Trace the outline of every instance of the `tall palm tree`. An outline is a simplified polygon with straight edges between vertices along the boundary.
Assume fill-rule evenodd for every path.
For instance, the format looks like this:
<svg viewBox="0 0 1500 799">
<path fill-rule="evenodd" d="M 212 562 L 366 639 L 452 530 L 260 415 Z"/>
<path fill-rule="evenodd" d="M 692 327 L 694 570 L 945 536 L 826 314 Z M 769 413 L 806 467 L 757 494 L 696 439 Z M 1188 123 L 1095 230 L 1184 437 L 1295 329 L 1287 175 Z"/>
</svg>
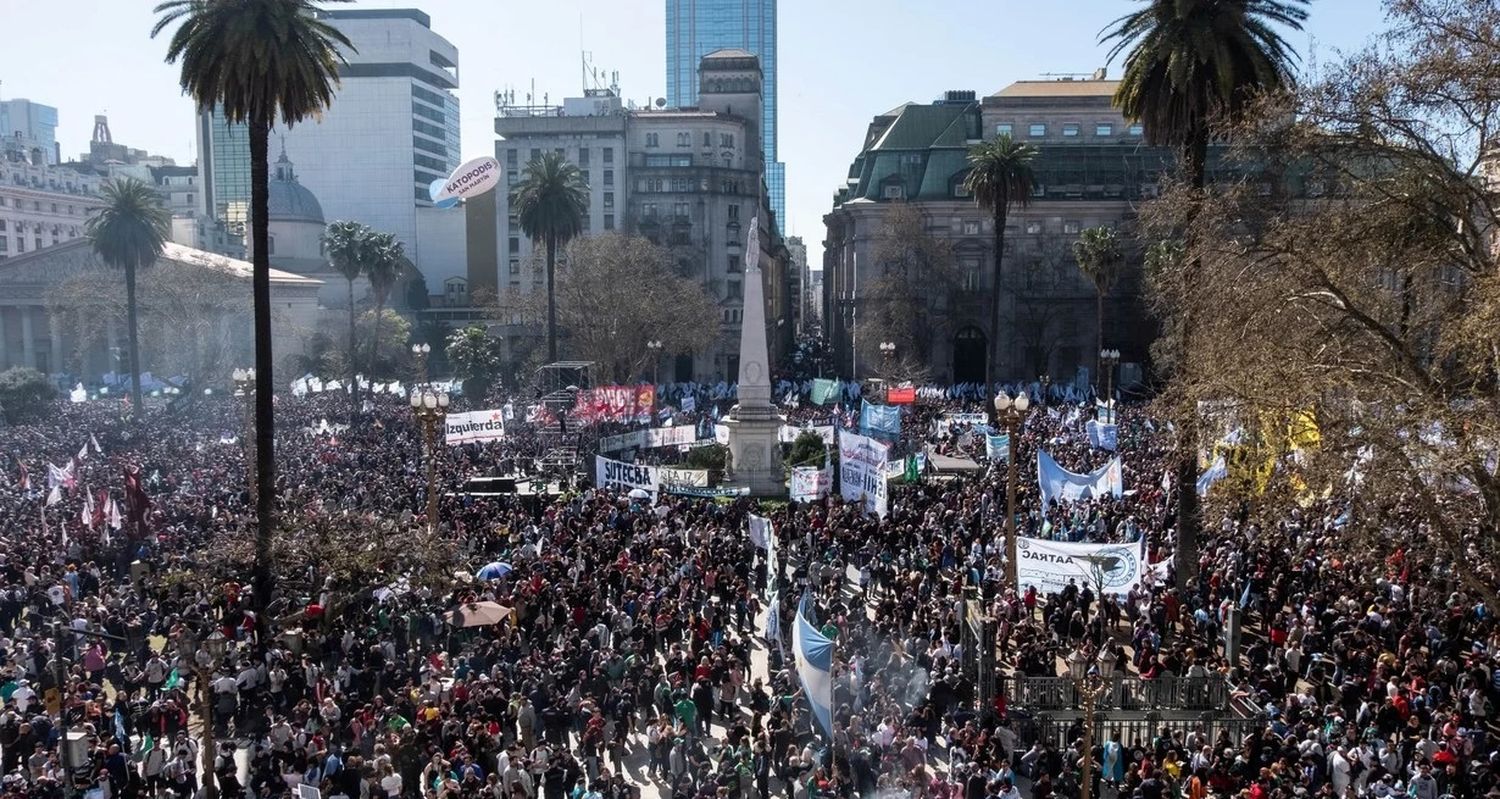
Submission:
<svg viewBox="0 0 1500 799">
<path fill-rule="evenodd" d="M 375 303 L 368 367 L 373 379 L 378 351 L 381 322 L 385 305 L 399 275 L 404 258 L 404 246 L 393 233 L 371 231 L 368 241 L 368 252 L 367 273 Z"/>
<path fill-rule="evenodd" d="M 373 231 L 366 225 L 351 221 L 336 221 L 327 225 L 323 237 L 324 249 L 334 269 L 347 280 L 349 321 L 348 330 L 348 380 L 351 387 L 351 405 L 350 416 L 352 424 L 360 406 L 357 376 L 357 354 L 356 311 L 354 293 L 354 282 L 365 272 L 369 258 L 369 238 Z"/>
<path fill-rule="evenodd" d="M 1073 243 L 1073 251 L 1079 268 L 1096 288 L 1096 375 L 1102 375 L 1101 364 L 1098 359 L 1103 349 L 1104 311 L 1104 298 L 1118 279 L 1123 261 L 1123 257 L 1118 235 L 1113 228 L 1101 225 L 1082 230 L 1078 240 Z"/>
<path fill-rule="evenodd" d="M 101 188 L 105 204 L 86 224 L 86 231 L 94 251 L 107 265 L 124 270 L 126 289 L 129 360 L 133 414 L 139 418 L 142 408 L 140 377 L 136 276 L 139 269 L 151 266 L 159 257 L 170 234 L 171 216 L 154 187 L 140 180 L 128 177 L 106 181 Z"/>
<path fill-rule="evenodd" d="M 1005 227 L 1011 207 L 1025 207 L 1029 205 L 1034 183 L 1032 165 L 1038 151 L 1029 145 L 1015 141 L 1007 134 L 999 134 L 995 138 L 974 146 L 969 153 L 970 170 L 965 179 L 965 187 L 972 195 L 979 206 L 990 209 L 993 223 L 994 259 L 990 315 L 991 329 L 989 337 L 986 369 L 987 383 L 991 387 L 998 378 L 998 342 L 1000 326 L 1000 303 L 1002 268 L 1005 239 Z"/>
<path fill-rule="evenodd" d="M 588 206 L 588 189 L 578 168 L 567 161 L 560 153 L 550 151 L 528 161 L 521 179 L 512 191 L 510 201 L 517 214 L 523 231 L 535 242 L 545 243 L 546 248 L 547 308 L 547 349 L 549 362 L 557 361 L 555 270 L 557 249 L 581 233 Z"/>
<path fill-rule="evenodd" d="M 1198 193 L 1205 187 L 1207 155 L 1214 119 L 1231 120 L 1244 112 L 1257 93 L 1292 86 L 1297 55 L 1277 31 L 1278 26 L 1300 31 L 1307 16 L 1305 0 L 1139 0 L 1143 7 L 1118 19 L 1101 35 L 1101 41 L 1115 41 L 1109 60 L 1129 49 L 1124 72 L 1113 101 L 1127 119 L 1141 124 L 1147 144 L 1178 148 L 1185 180 Z M 1197 423 L 1189 411 L 1179 427 L 1176 472 L 1178 491 L 1176 570 L 1178 589 L 1185 589 L 1197 566 L 1198 498 L 1193 488 L 1197 475 Z M 1193 327 L 1191 302 L 1184 302 L 1177 321 L 1180 353 L 1177 379 L 1186 380 Z M 1190 277 L 1181 281 L 1185 292 L 1192 289 Z M 1191 262 L 1183 275 L 1198 271 Z"/>
<path fill-rule="evenodd" d="M 181 62 L 180 85 L 201 109 L 221 108 L 229 122 L 247 124 L 250 154 L 255 365 L 256 485 L 256 553 L 253 579 L 255 604 L 264 611 L 274 585 L 271 548 L 276 498 L 274 447 L 273 371 L 268 220 L 269 173 L 268 148 L 270 129 L 278 119 L 288 127 L 318 113 L 332 103 L 340 69 L 346 62 L 338 47 L 353 48 L 347 37 L 318 16 L 319 6 L 309 0 L 167 0 L 154 8 L 160 16 L 152 31 L 153 37 L 176 24 L 166 55 L 167 63 Z"/>
</svg>

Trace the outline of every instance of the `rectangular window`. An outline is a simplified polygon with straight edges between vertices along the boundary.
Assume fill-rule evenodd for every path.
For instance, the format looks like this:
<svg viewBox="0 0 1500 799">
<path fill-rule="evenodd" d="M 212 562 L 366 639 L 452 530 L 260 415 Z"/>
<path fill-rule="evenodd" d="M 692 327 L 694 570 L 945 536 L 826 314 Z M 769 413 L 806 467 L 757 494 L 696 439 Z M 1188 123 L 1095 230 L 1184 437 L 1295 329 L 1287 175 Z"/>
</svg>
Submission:
<svg viewBox="0 0 1500 799">
<path fill-rule="evenodd" d="M 509 258 L 509 275 L 520 275 L 520 258 Z"/>
<path fill-rule="evenodd" d="M 0 236 L 0 253 L 8 252 L 9 246 L 9 241 L 8 237 Z"/>
<path fill-rule="evenodd" d="M 726 282 L 727 294 L 729 299 L 741 299 L 743 295 L 742 283 L 736 280 Z"/>
<path fill-rule="evenodd" d="M 0 232 L 5 232 L 7 229 L 7 224 L 6 220 L 0 219 Z M 1 238 L 0 241 L 4 241 Z"/>
<path fill-rule="evenodd" d="M 642 203 L 642 214 L 644 219 L 655 219 L 658 215 L 658 208 L 656 203 Z"/>
<path fill-rule="evenodd" d="M 678 219 L 686 219 L 688 215 L 688 203 L 674 203 L 673 210 L 674 217 Z"/>
<path fill-rule="evenodd" d="M 586 186 L 591 186 L 590 174 L 590 170 L 584 169 L 580 171 L 580 176 L 582 183 Z"/>
<path fill-rule="evenodd" d="M 904 188 L 900 185 L 888 185 L 883 188 L 882 196 L 886 199 L 902 199 L 904 195 Z"/>
<path fill-rule="evenodd" d="M 53 214 L 58 213 L 58 205 L 55 203 L 50 203 L 50 209 Z"/>
<path fill-rule="evenodd" d="M 21 236 L 16 236 L 17 253 L 25 253 L 25 239 Z"/>
<path fill-rule="evenodd" d="M 512 236 L 508 240 L 508 253 L 513 254 L 518 254 L 520 251 L 520 238 Z"/>
<path fill-rule="evenodd" d="M 509 186 L 514 186 L 518 184 L 519 180 L 519 173 L 515 170 L 506 170 L 507 184 Z"/>
<path fill-rule="evenodd" d="M 1013 135 L 1013 129 L 1014 127 L 1012 123 L 998 123 L 996 126 L 996 134 L 1009 136 Z"/>
<path fill-rule="evenodd" d="M 611 169 L 605 169 L 603 173 L 603 185 L 607 187 L 614 185 L 614 171 Z M 613 152 L 610 150 L 606 150 L 606 153 Z M 608 164 L 610 159 L 605 159 Z"/>
<path fill-rule="evenodd" d="M 1063 232 L 1066 234 L 1078 234 L 1081 229 L 1081 223 L 1074 220 L 1066 220 L 1063 224 Z"/>
<path fill-rule="evenodd" d="M 682 147 L 691 147 L 691 134 L 688 132 L 677 132 L 677 146 Z"/>
<path fill-rule="evenodd" d="M 615 215 L 607 212 L 604 216 L 604 230 L 615 230 Z"/>
<path fill-rule="evenodd" d="M 531 148 L 530 151 L 529 160 L 535 160 L 541 157 L 542 152 L 540 148 Z"/>
<path fill-rule="evenodd" d="M 727 263 L 727 271 L 731 273 L 737 273 L 741 271 L 741 257 L 737 255 L 729 255 Z"/>
<path fill-rule="evenodd" d="M 1029 127 L 1029 137 L 1045 137 L 1047 130 L 1046 125 L 1041 123 L 1032 123 Z"/>
<path fill-rule="evenodd" d="M 740 207 L 737 205 L 728 205 L 728 219 L 731 221 L 737 221 L 739 218 Z"/>
<path fill-rule="evenodd" d="M 1080 133 L 1080 125 L 1076 123 L 1065 123 L 1062 127 L 1062 135 L 1065 137 L 1077 137 Z"/>
<path fill-rule="evenodd" d="M 518 149 L 512 148 L 507 150 L 506 155 L 506 164 L 509 169 L 516 169 L 518 166 Z"/>
<path fill-rule="evenodd" d="M 603 163 L 607 165 L 614 163 L 614 149 L 611 147 L 607 147 L 602 149 Z"/>
<path fill-rule="evenodd" d="M 1134 136 L 1143 136 L 1143 125 L 1138 123 L 1136 124 L 1131 124 L 1128 129 L 1129 135 Z"/>
<path fill-rule="evenodd" d="M 704 131 L 703 136 L 703 147 L 707 148 L 712 147 L 712 139 L 710 131 Z"/>
<path fill-rule="evenodd" d="M 603 207 L 606 209 L 613 209 L 614 205 L 614 200 L 615 194 L 611 191 L 607 191 L 603 193 Z"/>
<path fill-rule="evenodd" d="M 1032 221 L 1025 224 L 1025 232 L 1029 235 L 1038 235 L 1042 233 L 1043 227 L 1042 222 Z"/>
<path fill-rule="evenodd" d="M 1105 123 L 1096 124 L 1095 135 L 1101 137 L 1108 137 L 1112 135 L 1113 131 L 1113 125 Z"/>
<path fill-rule="evenodd" d="M 581 167 L 587 167 L 590 163 L 590 150 L 586 147 L 581 147 L 579 148 L 577 164 Z"/>
<path fill-rule="evenodd" d="M 977 221 L 967 220 L 963 222 L 963 234 L 969 236 L 979 235 L 980 230 L 980 223 Z"/>
<path fill-rule="evenodd" d="M 659 146 L 659 139 L 657 133 L 646 133 L 646 147 L 653 148 Z"/>
</svg>

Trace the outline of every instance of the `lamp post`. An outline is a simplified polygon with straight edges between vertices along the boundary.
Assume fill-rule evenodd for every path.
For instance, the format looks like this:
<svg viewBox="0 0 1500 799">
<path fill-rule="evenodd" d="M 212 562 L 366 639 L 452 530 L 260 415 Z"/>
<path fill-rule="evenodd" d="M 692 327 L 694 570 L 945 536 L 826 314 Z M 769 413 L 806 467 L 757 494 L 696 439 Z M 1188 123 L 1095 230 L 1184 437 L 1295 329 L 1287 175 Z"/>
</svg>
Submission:
<svg viewBox="0 0 1500 799">
<path fill-rule="evenodd" d="M 654 366 L 653 383 L 659 384 L 660 362 L 660 356 L 665 344 L 659 340 L 653 339 L 646 342 L 646 346 L 650 354 L 651 360 Z"/>
<path fill-rule="evenodd" d="M 1099 354 L 1099 368 L 1103 374 L 1105 385 L 1105 398 L 1112 408 L 1113 396 L 1113 369 L 1120 363 L 1121 355 L 1119 349 L 1102 349 Z"/>
<path fill-rule="evenodd" d="M 218 629 L 214 630 L 200 643 L 191 631 L 185 629 L 178 640 L 180 660 L 192 667 L 196 675 L 198 686 L 198 710 L 201 729 L 201 768 L 205 799 L 218 799 L 218 786 L 214 766 L 216 750 L 214 721 L 209 676 L 221 664 L 227 649 L 227 640 Z"/>
<path fill-rule="evenodd" d="M 1041 393 L 1040 406 L 1044 408 L 1048 406 L 1050 394 L 1050 387 L 1052 380 L 1049 374 L 1045 373 L 1039 376 L 1039 381 L 1041 388 Z"/>
<path fill-rule="evenodd" d="M 1029 398 L 1023 390 L 1013 398 L 1001 391 L 996 394 L 994 401 L 996 426 L 1004 426 L 1008 434 L 1007 462 L 1006 556 L 1008 561 L 1009 583 L 1019 594 L 1017 536 L 1015 526 L 1015 515 L 1017 472 L 1016 457 L 1018 430 L 1028 411 L 1030 404 Z"/>
<path fill-rule="evenodd" d="M 419 370 L 419 382 L 425 385 L 428 381 L 428 358 L 432 349 L 429 343 L 415 343 L 411 345 L 411 351 L 418 362 Z"/>
<path fill-rule="evenodd" d="M 437 484 L 437 462 L 439 450 L 439 434 L 443 432 L 450 399 L 446 392 L 424 388 L 412 392 L 410 401 L 413 412 L 421 426 L 427 453 L 427 512 L 429 533 L 437 530 L 438 505 Z"/>
<path fill-rule="evenodd" d="M 1111 683 L 1100 671 L 1098 666 L 1104 646 L 1105 633 L 1102 622 L 1103 587 L 1105 574 L 1114 559 L 1106 556 L 1096 555 L 1084 555 L 1071 558 L 1087 565 L 1095 587 L 1095 600 L 1101 607 L 1101 621 L 1099 637 L 1092 658 L 1079 653 L 1069 659 L 1068 666 L 1083 713 L 1083 735 L 1080 768 L 1080 799 L 1091 799 L 1093 770 L 1092 751 L 1097 722 L 1096 715 L 1098 702 L 1110 691 Z"/>
<path fill-rule="evenodd" d="M 878 345 L 882 358 L 882 362 L 885 373 L 885 377 L 890 378 L 891 364 L 893 362 L 897 347 L 895 343 L 890 341 L 883 341 Z"/>
<path fill-rule="evenodd" d="M 243 415 L 242 446 L 247 472 L 247 487 L 251 503 L 255 502 L 256 491 L 255 440 L 253 428 L 254 410 L 254 391 L 256 380 L 256 371 L 252 368 L 235 368 L 232 373 L 232 379 L 236 387 L 235 396 L 243 399 Z"/>
</svg>

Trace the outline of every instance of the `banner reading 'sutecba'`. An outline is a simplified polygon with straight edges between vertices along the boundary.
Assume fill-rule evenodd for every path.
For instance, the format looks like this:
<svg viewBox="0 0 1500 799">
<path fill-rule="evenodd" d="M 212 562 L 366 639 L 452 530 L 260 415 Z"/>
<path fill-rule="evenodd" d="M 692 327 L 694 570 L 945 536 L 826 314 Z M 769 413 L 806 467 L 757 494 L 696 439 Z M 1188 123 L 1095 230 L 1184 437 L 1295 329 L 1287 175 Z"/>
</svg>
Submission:
<svg viewBox="0 0 1500 799">
<path fill-rule="evenodd" d="M 445 422 L 445 442 L 449 445 L 496 440 L 504 437 L 503 413 L 501 409 L 487 410 L 447 414 Z"/>
<path fill-rule="evenodd" d="M 628 491 L 635 489 L 641 489 L 655 498 L 658 492 L 660 483 L 659 475 L 656 467 L 618 461 L 600 456 L 596 458 L 596 473 L 595 486 L 601 489 Z"/>
<path fill-rule="evenodd" d="M 1022 589 L 1034 585 L 1042 595 L 1063 591 L 1071 579 L 1077 587 L 1095 589 L 1097 580 L 1102 580 L 1104 594 L 1125 595 L 1137 586 L 1144 571 L 1142 542 L 1102 544 L 1062 542 L 1024 537 L 1017 539 L 1018 579 Z"/>
</svg>

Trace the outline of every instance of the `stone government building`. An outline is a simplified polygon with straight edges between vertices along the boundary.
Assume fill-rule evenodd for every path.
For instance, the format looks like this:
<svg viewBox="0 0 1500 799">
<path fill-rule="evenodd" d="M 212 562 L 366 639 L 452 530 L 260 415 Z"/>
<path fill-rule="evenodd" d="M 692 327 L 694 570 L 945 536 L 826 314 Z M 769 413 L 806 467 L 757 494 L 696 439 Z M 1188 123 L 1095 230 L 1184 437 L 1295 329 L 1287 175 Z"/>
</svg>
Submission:
<svg viewBox="0 0 1500 799">
<path fill-rule="evenodd" d="M 934 318 L 941 320 L 930 351 L 922 355 L 936 381 L 982 381 L 988 339 L 998 334 L 998 379 L 1032 379 L 1047 373 L 1060 383 L 1095 369 L 1095 289 L 1077 267 L 1070 248 L 1083 228 L 1104 225 L 1120 228 L 1127 249 L 1123 273 L 1105 301 L 1104 345 L 1122 351 L 1121 383 L 1132 382 L 1157 331 L 1142 302 L 1141 253 L 1129 244 L 1139 202 L 1155 195 L 1159 179 L 1175 160 L 1169 149 L 1145 146 L 1140 126 L 1128 123 L 1110 102 L 1119 82 L 1105 79 L 1101 69 L 1089 80 L 1018 81 L 983 99 L 971 91 L 951 91 L 931 104 L 906 103 L 873 118 L 845 185 L 837 191 L 826 224 L 822 305 L 827 332 L 840 373 L 864 376 L 878 371 L 867 343 L 858 342 L 857 321 L 865 287 L 882 273 L 874 257 L 886 211 L 895 203 L 910 203 L 924 214 L 929 233 L 951 243 L 961 283 L 932 300 Z M 964 188 L 970 146 L 1003 132 L 1039 150 L 1033 165 L 1036 183 L 1029 208 L 1012 207 L 1007 224 L 1001 293 L 1001 323 L 998 332 L 989 316 L 994 264 L 992 213 L 976 205 Z"/>
<path fill-rule="evenodd" d="M 81 238 L 0 261 L 0 369 L 22 365 L 92 384 L 105 372 L 128 371 L 127 329 L 124 311 L 123 273 L 99 260 L 87 239 Z M 140 306 L 141 370 L 162 377 L 181 374 L 197 380 L 220 382 L 232 367 L 252 364 L 250 263 L 168 242 L 158 262 L 138 274 L 138 299 Z M 319 316 L 318 293 L 324 281 L 273 269 L 270 276 L 273 305 L 273 345 L 278 355 L 298 354 Z"/>
</svg>

